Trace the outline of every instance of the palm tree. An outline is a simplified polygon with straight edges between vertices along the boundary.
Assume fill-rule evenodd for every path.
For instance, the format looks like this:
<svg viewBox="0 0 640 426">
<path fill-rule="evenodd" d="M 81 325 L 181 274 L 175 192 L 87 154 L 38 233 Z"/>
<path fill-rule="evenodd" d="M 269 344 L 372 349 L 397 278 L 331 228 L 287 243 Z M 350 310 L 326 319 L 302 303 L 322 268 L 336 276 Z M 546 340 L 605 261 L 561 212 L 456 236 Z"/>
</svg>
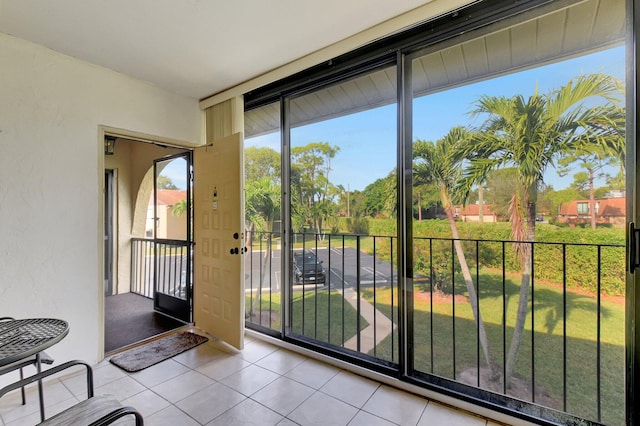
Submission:
<svg viewBox="0 0 640 426">
<path fill-rule="evenodd" d="M 455 127 L 435 143 L 419 140 L 413 144 L 414 172 L 414 182 L 418 185 L 432 184 L 436 187 L 450 226 L 455 249 L 467 289 L 470 303 L 479 332 L 480 342 L 493 379 L 497 379 L 499 374 L 497 366 L 490 354 L 488 340 L 484 323 L 479 309 L 477 294 L 462 246 L 454 217 L 454 207 L 452 199 L 456 199 L 455 184 L 461 179 L 463 159 L 461 147 L 470 137 L 469 133 L 461 127 Z"/>
<path fill-rule="evenodd" d="M 271 257 L 272 245 L 272 236 L 273 224 L 280 214 L 280 185 L 270 177 L 266 176 L 259 179 L 246 182 L 245 191 L 246 216 L 250 223 L 250 236 L 255 229 L 262 232 L 266 241 L 266 249 L 264 255 L 264 261 L 260 273 L 259 287 L 248 314 L 250 316 L 254 315 L 258 304 L 262 298 L 262 286 L 264 282 L 268 264 Z"/>
<path fill-rule="evenodd" d="M 299 205 L 299 210 L 305 220 L 309 219 L 317 234 L 324 238 L 323 229 L 323 223 L 326 218 L 330 217 L 333 210 L 333 200 L 341 193 L 330 180 L 329 176 L 331 169 L 331 161 L 340 150 L 340 146 L 333 146 L 326 142 L 313 142 L 303 146 L 295 146 L 291 148 L 291 196 Z"/>
<path fill-rule="evenodd" d="M 182 199 L 182 200 L 177 201 L 172 207 L 171 211 L 173 216 L 179 217 L 181 216 L 185 213 L 187 208 L 186 203 L 186 199 Z"/>
<path fill-rule="evenodd" d="M 576 77 L 559 89 L 542 96 L 537 91 L 527 99 L 520 95 L 508 97 L 483 96 L 478 100 L 472 113 L 487 118 L 475 134 L 466 154 L 471 160 L 458 187 L 466 195 L 474 185 L 483 181 L 490 170 L 505 167 L 515 167 L 514 193 L 509 208 L 512 238 L 523 243 L 516 243 L 515 248 L 521 259 L 522 275 L 516 321 L 505 367 L 505 383 L 509 385 L 517 359 L 527 314 L 532 265 L 531 247 L 535 237 L 537 192 L 545 171 L 564 155 L 573 152 L 586 143 L 598 144 L 611 152 L 619 151 L 621 146 L 620 139 L 624 140 L 624 113 L 618 105 L 621 99 L 620 83 L 613 77 L 598 73 Z M 593 105 L 593 99 L 600 100 L 599 106 L 586 106 L 587 99 Z"/>
</svg>

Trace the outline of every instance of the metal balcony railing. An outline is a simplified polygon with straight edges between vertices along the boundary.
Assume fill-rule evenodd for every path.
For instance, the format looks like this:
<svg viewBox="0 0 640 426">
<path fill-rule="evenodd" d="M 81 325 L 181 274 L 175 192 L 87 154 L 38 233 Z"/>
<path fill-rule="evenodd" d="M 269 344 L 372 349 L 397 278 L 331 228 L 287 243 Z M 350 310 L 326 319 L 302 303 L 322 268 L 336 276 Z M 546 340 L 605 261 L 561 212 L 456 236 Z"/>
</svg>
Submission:
<svg viewBox="0 0 640 426">
<path fill-rule="evenodd" d="M 455 383 L 608 424 L 624 424 L 624 409 L 619 405 L 624 399 L 624 314 L 625 246 L 621 244 L 597 244 L 430 238 L 419 237 L 412 240 L 413 276 L 408 289 L 407 320 L 413 333 L 409 337 L 411 376 L 433 383 Z M 292 236 L 292 262 L 308 253 L 309 263 L 293 264 L 281 271 L 280 233 L 257 233 L 251 235 L 252 242 L 245 263 L 245 283 L 248 326 L 312 340 L 369 360 L 373 358 L 388 366 L 399 364 L 399 292 L 397 264 L 397 238 L 389 236 L 298 234 Z M 508 383 L 503 380 L 516 320 L 520 289 L 524 282 L 528 287 L 524 329 L 512 378 Z M 472 310 L 465 274 L 473 287 L 492 365 L 488 365 L 481 340 L 481 328 Z M 523 277 L 522 257 L 518 255 L 517 248 L 530 251 L 529 277 Z M 283 302 L 281 290 L 284 282 L 291 282 L 291 299 Z M 458 241 L 470 273 L 464 273 L 456 247 Z M 287 323 L 282 327 L 284 304 L 289 303 Z M 315 263 L 320 265 L 324 277 L 319 277 Z M 289 273 L 290 281 L 283 279 Z"/>
<path fill-rule="evenodd" d="M 153 289 L 154 263 L 153 252 L 154 248 L 152 239 L 131 238 L 131 269 L 130 292 L 144 296 L 148 298 L 153 298 Z"/>
<path fill-rule="evenodd" d="M 131 245 L 131 269 L 130 292 L 150 298 L 154 298 L 154 278 L 156 267 L 159 279 L 157 291 L 181 299 L 186 300 L 188 241 L 168 240 L 156 241 L 154 247 L 154 239 L 131 238 Z M 154 262 L 154 252 L 157 257 L 157 266 Z"/>
</svg>

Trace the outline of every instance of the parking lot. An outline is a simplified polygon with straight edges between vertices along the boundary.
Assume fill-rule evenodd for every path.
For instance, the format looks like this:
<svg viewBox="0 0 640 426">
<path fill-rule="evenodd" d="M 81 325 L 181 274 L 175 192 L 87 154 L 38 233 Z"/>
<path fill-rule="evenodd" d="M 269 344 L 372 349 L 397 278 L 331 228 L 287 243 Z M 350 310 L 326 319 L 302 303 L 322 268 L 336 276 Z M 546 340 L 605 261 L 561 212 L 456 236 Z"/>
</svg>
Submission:
<svg viewBox="0 0 640 426">
<path fill-rule="evenodd" d="M 363 252 L 358 253 L 355 248 L 334 249 L 318 248 L 317 257 L 322 263 L 325 270 L 326 278 L 324 286 L 329 286 L 333 289 L 355 287 L 359 281 L 361 287 L 368 286 L 387 286 L 397 281 L 397 271 L 387 262 Z M 257 289 L 260 284 L 261 267 L 264 271 L 264 278 L 262 284 L 263 290 L 280 291 L 283 281 L 281 270 L 281 250 L 273 250 L 269 259 L 264 258 L 266 252 L 256 250 L 249 253 L 245 259 L 245 286 L 248 291 Z M 302 288 L 302 285 L 294 285 L 294 288 Z M 360 266 L 358 270 L 358 261 Z"/>
</svg>

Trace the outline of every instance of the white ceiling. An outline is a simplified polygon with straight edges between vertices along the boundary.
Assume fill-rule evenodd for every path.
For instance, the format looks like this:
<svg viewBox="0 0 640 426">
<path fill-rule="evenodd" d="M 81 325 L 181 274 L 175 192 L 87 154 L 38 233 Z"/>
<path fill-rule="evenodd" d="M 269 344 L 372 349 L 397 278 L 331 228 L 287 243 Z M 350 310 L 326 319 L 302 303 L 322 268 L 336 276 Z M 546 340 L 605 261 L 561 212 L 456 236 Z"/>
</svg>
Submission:
<svg viewBox="0 0 640 426">
<path fill-rule="evenodd" d="M 171 91 L 201 99 L 245 81 L 426 3 L 431 0 L 139 0 L 0 0 L 0 31 L 47 47 L 62 53 L 147 81 Z"/>
</svg>

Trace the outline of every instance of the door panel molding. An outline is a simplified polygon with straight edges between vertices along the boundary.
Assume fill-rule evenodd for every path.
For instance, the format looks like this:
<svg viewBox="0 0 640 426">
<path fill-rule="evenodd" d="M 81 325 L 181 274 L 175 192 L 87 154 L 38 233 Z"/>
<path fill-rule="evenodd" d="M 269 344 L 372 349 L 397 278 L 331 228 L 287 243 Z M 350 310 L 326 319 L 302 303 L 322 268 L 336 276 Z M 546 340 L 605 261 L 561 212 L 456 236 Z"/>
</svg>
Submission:
<svg viewBox="0 0 640 426">
<path fill-rule="evenodd" d="M 236 133 L 230 136 L 216 140 L 211 144 L 194 150 L 194 231 L 195 241 L 194 264 L 194 320 L 198 327 L 239 349 L 243 349 L 244 339 L 244 264 L 243 259 L 244 235 L 242 231 L 244 214 L 242 190 L 242 133 Z"/>
</svg>

